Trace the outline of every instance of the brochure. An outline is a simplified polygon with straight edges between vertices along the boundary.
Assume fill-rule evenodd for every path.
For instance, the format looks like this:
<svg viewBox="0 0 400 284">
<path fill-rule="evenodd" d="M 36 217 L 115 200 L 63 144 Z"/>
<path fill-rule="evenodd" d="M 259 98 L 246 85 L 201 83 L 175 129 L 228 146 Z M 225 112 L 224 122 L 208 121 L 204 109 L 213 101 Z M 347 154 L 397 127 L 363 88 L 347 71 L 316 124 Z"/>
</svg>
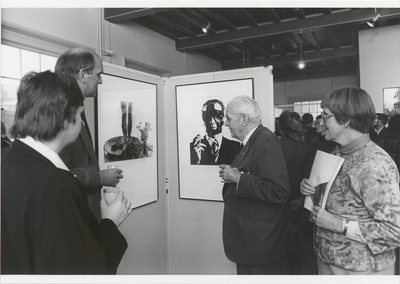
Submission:
<svg viewBox="0 0 400 284">
<path fill-rule="evenodd" d="M 340 157 L 318 150 L 315 157 L 312 167 L 309 179 L 312 183 L 316 185 L 316 191 L 314 195 L 306 196 L 304 206 L 307 209 L 311 211 L 314 206 L 318 205 L 324 209 L 325 207 L 329 191 L 334 180 L 344 161 L 344 159 Z"/>
</svg>

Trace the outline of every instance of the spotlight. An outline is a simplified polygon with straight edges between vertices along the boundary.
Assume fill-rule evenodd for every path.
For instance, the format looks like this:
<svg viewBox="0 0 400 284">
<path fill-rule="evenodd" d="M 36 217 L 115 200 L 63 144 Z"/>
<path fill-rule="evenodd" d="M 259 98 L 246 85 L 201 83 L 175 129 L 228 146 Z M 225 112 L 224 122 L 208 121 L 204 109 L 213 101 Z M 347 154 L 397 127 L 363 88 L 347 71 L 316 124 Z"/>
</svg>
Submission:
<svg viewBox="0 0 400 284">
<path fill-rule="evenodd" d="M 375 23 L 381 16 L 381 14 L 378 14 L 372 19 L 373 20 L 366 23 L 372 28 L 374 27 Z"/>
<path fill-rule="evenodd" d="M 298 67 L 299 69 L 303 69 L 305 67 L 305 63 L 303 62 L 299 62 Z"/>
<path fill-rule="evenodd" d="M 209 28 L 211 27 L 210 23 L 208 22 L 207 26 L 202 28 L 203 33 L 207 33 Z"/>
</svg>

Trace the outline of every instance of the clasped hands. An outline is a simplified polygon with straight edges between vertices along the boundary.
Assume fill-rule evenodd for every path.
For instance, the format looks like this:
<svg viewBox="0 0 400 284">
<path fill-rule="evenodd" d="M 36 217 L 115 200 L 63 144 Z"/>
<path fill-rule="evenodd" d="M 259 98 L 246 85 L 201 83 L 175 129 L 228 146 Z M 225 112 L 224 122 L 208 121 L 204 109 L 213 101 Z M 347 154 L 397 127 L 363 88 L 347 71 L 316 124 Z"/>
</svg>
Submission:
<svg viewBox="0 0 400 284">
<path fill-rule="evenodd" d="M 342 220 L 334 215 L 323 209 L 318 205 L 313 207 L 310 218 L 310 221 L 314 222 L 317 226 L 323 228 L 339 233 L 341 233 L 342 225 Z M 302 195 L 309 196 L 315 194 L 316 190 L 315 189 L 315 185 L 308 179 L 303 179 L 300 185 L 300 191 Z"/>
<path fill-rule="evenodd" d="M 226 165 L 222 164 L 218 167 L 220 168 L 219 173 L 219 177 L 223 178 L 222 179 L 222 182 L 227 183 L 238 183 L 241 174 L 239 170 L 236 168 L 229 166 L 231 165 Z"/>
</svg>

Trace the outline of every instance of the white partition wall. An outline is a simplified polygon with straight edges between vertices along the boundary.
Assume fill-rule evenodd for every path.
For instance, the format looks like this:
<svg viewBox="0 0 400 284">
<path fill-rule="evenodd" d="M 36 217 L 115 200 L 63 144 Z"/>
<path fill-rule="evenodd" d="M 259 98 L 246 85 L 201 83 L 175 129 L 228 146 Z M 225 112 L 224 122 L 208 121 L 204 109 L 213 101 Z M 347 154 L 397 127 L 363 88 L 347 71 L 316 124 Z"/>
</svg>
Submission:
<svg viewBox="0 0 400 284">
<path fill-rule="evenodd" d="M 177 86 L 181 85 L 206 83 L 253 78 L 254 82 L 254 97 L 261 107 L 263 119 L 263 125 L 270 128 L 274 126 L 273 97 L 273 81 L 270 68 L 251 68 L 231 71 L 225 71 L 173 77 L 166 80 L 166 99 L 165 103 L 166 113 L 166 128 L 167 146 L 166 150 L 168 185 L 169 193 L 167 197 L 168 205 L 168 214 L 169 270 L 169 274 L 212 274 L 216 275 L 227 274 L 236 274 L 236 266 L 226 258 L 223 248 L 222 237 L 222 224 L 223 202 L 185 199 L 181 199 L 179 195 L 179 177 L 177 123 L 177 112 L 175 91 Z M 222 184 L 220 184 L 218 191 L 222 194 Z M 200 189 L 202 185 L 198 184 Z"/>
<path fill-rule="evenodd" d="M 273 99 L 273 88 L 271 68 L 252 68 L 232 71 L 207 73 L 167 78 L 163 78 L 104 63 L 104 72 L 109 77 L 99 89 L 99 95 L 96 103 L 98 122 L 97 128 L 100 163 L 103 168 L 109 164 L 105 161 L 103 144 L 107 139 L 103 132 L 109 131 L 110 120 L 115 120 L 115 134 L 120 132 L 120 127 L 117 117 L 121 116 L 119 106 L 114 102 L 121 103 L 121 93 L 124 101 L 129 101 L 136 105 L 153 103 L 146 98 L 138 98 L 136 88 L 146 87 L 147 91 L 138 93 L 151 97 L 154 90 L 152 86 L 157 87 L 157 122 L 155 126 L 157 137 L 157 149 L 154 149 L 158 157 L 151 157 L 158 162 L 156 169 L 150 168 L 149 178 L 157 179 L 151 187 L 150 183 L 128 182 L 132 180 L 139 181 L 145 176 L 127 164 L 136 164 L 141 159 L 113 162 L 111 164 L 119 163 L 124 172 L 125 182 L 121 185 L 136 206 L 144 194 L 151 198 L 150 202 L 144 202 L 136 207 L 129 218 L 122 224 L 121 229 L 128 241 L 129 247 L 117 273 L 125 275 L 174 274 L 196 274 L 209 275 L 236 274 L 235 266 L 224 255 L 222 240 L 222 220 L 223 202 L 219 201 L 188 199 L 180 198 L 178 147 L 176 86 L 181 85 L 220 82 L 251 82 L 252 94 L 261 107 L 264 126 L 270 127 L 274 126 Z M 222 184 L 217 180 L 215 187 L 217 197 L 221 194 Z M 194 185 L 202 191 L 202 183 L 198 182 Z M 240 96 L 242 91 L 231 90 Z M 143 189 L 131 188 L 141 186 L 143 183 Z M 115 78 L 119 78 L 118 85 Z M 147 186 L 147 192 L 143 192 Z"/>
</svg>

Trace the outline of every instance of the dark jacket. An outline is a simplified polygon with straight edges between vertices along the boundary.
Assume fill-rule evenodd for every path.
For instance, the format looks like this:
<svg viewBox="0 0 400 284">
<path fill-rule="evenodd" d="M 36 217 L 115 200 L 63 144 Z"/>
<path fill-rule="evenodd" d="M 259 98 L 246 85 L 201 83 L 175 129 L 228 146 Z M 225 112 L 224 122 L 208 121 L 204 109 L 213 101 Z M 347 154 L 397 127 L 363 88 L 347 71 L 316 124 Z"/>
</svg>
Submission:
<svg viewBox="0 0 400 284">
<path fill-rule="evenodd" d="M 89 206 L 99 222 L 101 219 L 100 207 L 101 191 L 100 178 L 98 160 L 94 150 L 86 120 L 83 115 L 82 121 L 84 122 L 79 135 L 74 143 L 68 145 L 61 151 L 59 155 L 66 165 L 76 177 L 80 184 L 80 188 L 82 188 L 87 198 Z"/>
<path fill-rule="evenodd" d="M 86 197 L 79 188 L 75 179 L 70 172 L 57 168 L 49 160 L 33 149 L 17 139 L 14 144 L 3 152 L 1 177 L 2 185 L 1 208 L 1 274 L 115 274 L 119 264 L 127 247 L 127 242 L 114 223 L 108 219 L 103 219 L 99 224 L 88 206 Z"/>
<path fill-rule="evenodd" d="M 234 160 L 231 165 L 243 172 L 238 183 L 225 183 L 223 189 L 224 208 L 223 225 L 223 242 L 226 256 L 233 262 L 245 265 L 259 265 L 271 263 L 286 256 L 294 243 L 294 224 L 290 214 L 290 210 L 286 204 L 290 196 L 290 189 L 289 180 L 286 168 L 285 160 L 279 140 L 270 130 L 260 125 L 251 136 L 249 140 Z"/>
</svg>

